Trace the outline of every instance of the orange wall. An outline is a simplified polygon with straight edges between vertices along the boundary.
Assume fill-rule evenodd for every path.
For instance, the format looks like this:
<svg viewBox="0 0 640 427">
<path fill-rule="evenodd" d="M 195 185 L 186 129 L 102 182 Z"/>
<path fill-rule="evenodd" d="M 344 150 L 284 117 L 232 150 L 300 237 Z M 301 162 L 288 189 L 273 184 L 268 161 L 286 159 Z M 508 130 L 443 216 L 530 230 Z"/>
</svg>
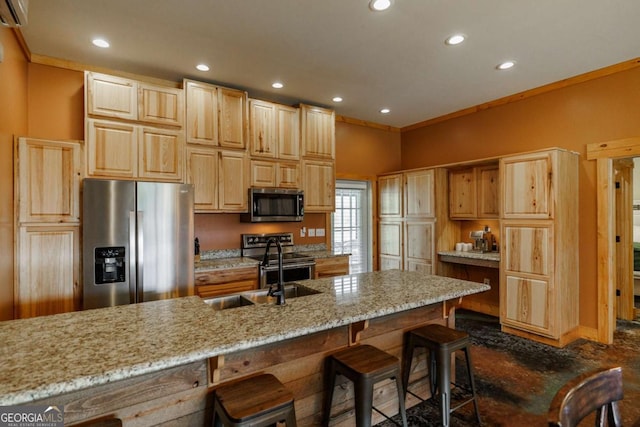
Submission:
<svg viewBox="0 0 640 427">
<path fill-rule="evenodd" d="M 13 298 L 14 254 L 13 243 L 14 235 L 13 172 L 13 135 L 25 135 L 27 128 L 27 61 L 16 39 L 12 30 L 0 26 L 0 43 L 3 47 L 4 57 L 0 63 L 0 254 L 0 278 L 0 320 L 13 319 Z"/>
<path fill-rule="evenodd" d="M 401 137 L 399 132 L 393 132 L 341 122 L 336 122 L 336 173 L 364 176 L 369 176 L 401 169 Z"/>
<path fill-rule="evenodd" d="M 640 121 L 637 116 L 640 109 L 640 67 L 550 92 L 516 102 L 411 131 L 402 132 L 402 168 L 411 168 L 499 156 L 551 147 L 559 147 L 581 153 L 579 177 L 580 200 L 579 229 L 580 272 L 576 280 L 580 280 L 580 324 L 587 327 L 597 328 L 596 237 L 596 163 L 585 159 L 586 144 L 640 136 Z"/>
</svg>

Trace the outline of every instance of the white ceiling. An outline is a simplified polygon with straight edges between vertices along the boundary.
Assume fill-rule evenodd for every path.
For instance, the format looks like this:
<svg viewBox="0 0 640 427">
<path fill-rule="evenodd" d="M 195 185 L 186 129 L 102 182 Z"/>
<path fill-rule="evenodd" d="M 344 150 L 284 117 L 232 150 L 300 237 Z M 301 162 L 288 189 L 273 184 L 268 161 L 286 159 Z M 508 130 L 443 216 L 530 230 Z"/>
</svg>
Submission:
<svg viewBox="0 0 640 427">
<path fill-rule="evenodd" d="M 640 56 L 640 0 L 397 0 L 388 11 L 373 13 L 364 0 L 29 0 L 28 25 L 21 29 L 32 53 L 176 81 L 186 77 L 249 90 L 250 96 L 291 104 L 302 102 L 334 108 L 337 114 L 396 127 L 403 127 Z M 460 46 L 446 46 L 443 40 L 459 31 L 469 38 Z M 98 35 L 110 41 L 111 49 L 96 49 L 90 41 Z M 516 67 L 507 71 L 496 71 L 496 65 L 507 58 L 517 61 Z M 212 70 L 203 73 L 194 69 L 197 63 L 208 63 Z M 286 85 L 278 91 L 270 86 L 277 79 Z M 345 101 L 335 105 L 331 99 L 339 94 Z M 383 106 L 392 109 L 388 116 L 378 113 Z"/>
</svg>

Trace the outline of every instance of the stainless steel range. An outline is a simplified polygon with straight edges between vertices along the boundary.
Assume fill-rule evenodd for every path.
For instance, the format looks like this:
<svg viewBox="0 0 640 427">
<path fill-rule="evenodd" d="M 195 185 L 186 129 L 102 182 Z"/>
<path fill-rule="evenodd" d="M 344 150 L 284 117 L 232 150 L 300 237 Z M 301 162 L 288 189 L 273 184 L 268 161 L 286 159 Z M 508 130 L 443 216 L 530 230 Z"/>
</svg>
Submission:
<svg viewBox="0 0 640 427">
<path fill-rule="evenodd" d="M 315 274 L 315 261 L 313 257 L 294 252 L 293 233 L 271 233 L 267 234 L 241 234 L 241 255 L 259 260 L 261 264 L 259 268 L 259 283 L 261 288 L 265 288 L 278 282 L 278 257 L 276 244 L 269 247 L 268 265 L 263 265 L 263 262 L 268 241 L 273 238 L 277 239 L 282 249 L 283 261 L 283 282 L 287 282 L 300 280 L 313 279 Z"/>
</svg>

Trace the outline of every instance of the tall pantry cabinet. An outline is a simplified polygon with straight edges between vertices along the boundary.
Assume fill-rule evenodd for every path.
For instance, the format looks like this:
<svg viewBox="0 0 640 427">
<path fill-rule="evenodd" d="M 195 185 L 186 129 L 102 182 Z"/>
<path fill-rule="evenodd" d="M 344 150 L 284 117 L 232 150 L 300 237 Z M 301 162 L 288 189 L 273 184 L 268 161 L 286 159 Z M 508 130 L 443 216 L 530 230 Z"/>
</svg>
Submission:
<svg viewBox="0 0 640 427">
<path fill-rule="evenodd" d="M 82 176 L 82 147 L 80 142 L 43 140 L 28 138 L 20 138 L 16 140 L 14 157 L 16 221 L 14 295 L 16 318 L 22 318 L 53 314 L 78 310 L 81 292 L 80 279 L 80 212 L 79 189 Z"/>
<path fill-rule="evenodd" d="M 500 283 L 500 316 L 503 330 L 553 345 L 562 346 L 573 339 L 578 327 L 578 294 L 579 284 L 578 255 L 578 154 L 563 150 L 555 149 L 502 158 L 500 164 L 502 189 L 501 242 L 502 265 Z"/>
</svg>

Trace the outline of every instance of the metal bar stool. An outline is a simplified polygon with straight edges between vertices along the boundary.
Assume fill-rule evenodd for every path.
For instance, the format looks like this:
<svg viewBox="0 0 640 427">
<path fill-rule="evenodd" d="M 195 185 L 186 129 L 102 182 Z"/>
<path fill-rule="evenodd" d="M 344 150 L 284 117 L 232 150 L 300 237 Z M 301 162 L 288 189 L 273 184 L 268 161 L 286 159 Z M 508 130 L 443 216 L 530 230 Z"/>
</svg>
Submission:
<svg viewBox="0 0 640 427">
<path fill-rule="evenodd" d="M 471 364 L 470 345 L 469 335 L 465 332 L 435 324 L 431 324 L 410 331 L 406 334 L 403 358 L 403 387 L 406 393 L 407 391 L 420 399 L 424 400 L 408 390 L 411 365 L 414 349 L 418 347 L 423 347 L 429 350 L 429 375 L 431 395 L 436 397 L 436 389 L 439 393 L 442 426 L 446 427 L 450 426 L 450 414 L 461 407 L 473 402 L 476 416 L 479 426 L 481 422 L 478 406 L 475 383 Z M 455 383 L 451 383 L 451 355 L 458 350 L 464 351 L 465 356 L 470 390 Z M 450 383 L 471 393 L 471 397 L 463 401 L 451 409 L 451 390 Z"/>
<path fill-rule="evenodd" d="M 223 385 L 215 390 L 214 401 L 213 426 L 218 427 L 226 426 L 241 427 L 257 427 L 270 426 L 278 422 L 286 421 L 286 427 L 296 427 L 296 420 L 293 395 L 272 374 L 262 374 L 257 376 L 241 380 L 228 385 Z"/>
<path fill-rule="evenodd" d="M 372 409 L 376 411 L 388 419 L 390 418 L 373 406 L 373 387 L 375 383 L 387 379 L 395 379 L 398 394 L 399 408 L 403 426 L 407 427 L 407 423 L 403 392 L 400 375 L 400 361 L 395 357 L 370 345 L 357 345 L 338 352 L 330 356 L 327 361 L 328 366 L 325 372 L 326 390 L 325 407 L 323 417 L 323 425 L 328 427 L 331 416 L 331 411 L 336 375 L 343 375 L 354 383 L 356 422 L 357 427 L 371 427 Z"/>
</svg>

